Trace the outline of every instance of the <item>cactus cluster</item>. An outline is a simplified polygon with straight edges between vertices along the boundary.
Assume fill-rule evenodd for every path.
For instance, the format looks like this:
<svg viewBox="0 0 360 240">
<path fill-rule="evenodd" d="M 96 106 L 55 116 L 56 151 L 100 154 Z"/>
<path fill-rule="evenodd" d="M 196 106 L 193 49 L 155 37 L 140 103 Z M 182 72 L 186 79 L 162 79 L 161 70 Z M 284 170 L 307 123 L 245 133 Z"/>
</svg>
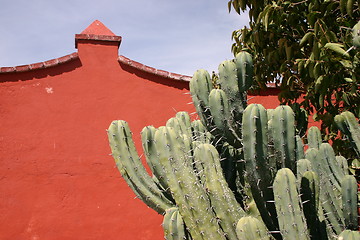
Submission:
<svg viewBox="0 0 360 240">
<path fill-rule="evenodd" d="M 306 151 L 302 138 L 307 125 L 302 110 L 295 114 L 289 106 L 280 106 L 275 109 L 265 109 L 261 104 L 247 104 L 246 92 L 252 84 L 252 58 L 247 52 L 241 52 L 234 60 L 221 63 L 219 67 L 219 79 L 215 87 L 209 74 L 204 70 L 197 71 L 190 83 L 191 94 L 200 120 L 191 121 L 187 112 L 180 112 L 167 121 L 166 125 L 158 128 L 150 126 L 144 128 L 141 134 L 146 161 L 151 171 L 152 177 L 146 171 L 136 151 L 128 124 L 122 120 L 113 121 L 108 130 L 108 136 L 113 156 L 121 174 L 133 191 L 141 200 L 160 214 L 164 215 L 163 226 L 166 239 L 202 239 L 206 240 L 217 239 L 231 240 L 244 239 L 339 239 L 351 236 L 358 238 L 357 191 L 357 183 L 355 177 L 349 174 L 346 158 L 336 156 L 330 144 L 324 143 L 318 129 L 314 127 L 310 128 L 307 135 L 308 147 Z M 350 136 L 356 147 L 359 126 L 355 124 L 351 125 L 339 117 L 340 129 Z"/>
</svg>

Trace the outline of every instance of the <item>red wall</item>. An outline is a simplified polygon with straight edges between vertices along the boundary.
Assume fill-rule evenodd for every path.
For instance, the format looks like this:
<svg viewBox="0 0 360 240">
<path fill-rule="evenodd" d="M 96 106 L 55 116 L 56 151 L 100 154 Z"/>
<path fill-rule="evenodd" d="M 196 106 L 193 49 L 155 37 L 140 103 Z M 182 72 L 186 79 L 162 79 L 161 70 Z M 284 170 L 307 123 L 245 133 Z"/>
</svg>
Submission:
<svg viewBox="0 0 360 240">
<path fill-rule="evenodd" d="M 29 65 L 16 68 L 2 68 L 0 74 L 0 239 L 5 240 L 28 239 L 35 240 L 48 239 L 52 240 L 105 239 L 109 240 L 116 239 L 148 240 L 163 239 L 161 224 L 162 217 L 137 199 L 121 177 L 111 156 L 105 131 L 113 119 L 123 119 L 128 121 L 132 129 L 137 146 L 140 150 L 140 130 L 147 125 L 161 126 L 178 111 L 194 111 L 193 105 L 186 104 L 191 101 L 190 95 L 185 95 L 188 91 L 188 82 L 160 76 L 168 72 L 160 71 L 156 74 L 149 73 L 155 69 L 149 68 L 141 70 L 136 62 L 118 61 L 118 41 L 83 40 L 77 41 L 78 53 L 37 65 L 29 71 Z M 263 102 L 266 107 L 273 107 L 278 104 L 276 96 L 272 93 L 268 96 L 256 97 L 251 101 Z"/>
</svg>

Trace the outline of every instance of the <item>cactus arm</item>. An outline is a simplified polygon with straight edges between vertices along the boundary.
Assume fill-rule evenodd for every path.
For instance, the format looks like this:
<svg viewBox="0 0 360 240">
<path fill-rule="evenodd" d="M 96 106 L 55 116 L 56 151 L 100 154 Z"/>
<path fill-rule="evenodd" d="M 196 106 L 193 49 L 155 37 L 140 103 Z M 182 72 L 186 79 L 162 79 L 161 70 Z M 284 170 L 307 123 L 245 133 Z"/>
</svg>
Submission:
<svg viewBox="0 0 360 240">
<path fill-rule="evenodd" d="M 356 240 L 360 239 L 360 232 L 358 231 L 345 230 L 339 235 L 338 240 Z"/>
<path fill-rule="evenodd" d="M 277 159 L 276 150 L 274 142 L 275 141 L 274 138 L 276 136 L 274 133 L 274 122 L 273 118 L 275 109 L 267 109 L 268 123 L 268 157 L 269 167 L 271 171 L 272 174 L 272 178 L 274 178 L 276 174 L 278 168 L 277 165 Z"/>
<path fill-rule="evenodd" d="M 271 188 L 273 180 L 267 159 L 268 154 L 267 143 L 268 139 L 267 132 L 267 114 L 265 109 L 262 105 L 256 104 L 250 104 L 245 110 L 243 114 L 243 144 L 246 174 L 247 179 L 251 188 L 252 195 L 256 203 L 258 209 L 264 222 L 270 231 L 277 230 L 277 222 L 275 208 L 272 202 L 268 202 L 273 200 L 273 194 Z"/>
<path fill-rule="evenodd" d="M 158 154 L 154 140 L 154 136 L 156 131 L 156 128 L 152 126 L 146 126 L 148 127 L 144 127 L 141 133 L 142 144 L 144 153 L 145 153 L 146 161 L 151 171 L 163 189 L 169 193 L 169 187 L 165 177 L 165 173 L 158 160 Z"/>
<path fill-rule="evenodd" d="M 142 164 L 135 147 L 128 124 L 124 121 L 112 121 L 108 130 L 108 136 L 113 157 L 120 172 L 124 179 L 141 200 L 160 214 L 164 214 L 166 209 L 172 207 L 173 203 L 165 197 L 164 193 L 160 190 L 148 174 Z"/>
<path fill-rule="evenodd" d="M 273 140 L 274 140 L 275 154 L 277 156 L 278 168 L 283 168 L 285 167 L 290 169 L 296 173 L 295 144 L 295 121 L 294 114 L 292 110 L 289 106 L 278 106 L 274 111 L 272 120 L 273 124 L 272 131 L 274 135 Z"/>
<path fill-rule="evenodd" d="M 207 144 L 201 144 L 195 149 L 194 154 L 194 161 L 202 161 L 204 166 L 205 186 L 207 193 L 208 194 L 214 211 L 221 227 L 227 235 L 227 239 L 233 239 L 237 240 L 235 228 L 236 224 L 241 217 L 245 215 L 244 211 L 236 200 L 234 195 L 227 183 L 222 172 L 222 169 L 220 165 L 220 158 L 218 153 L 214 146 Z"/>
<path fill-rule="evenodd" d="M 300 198 L 296 188 L 296 179 L 294 175 L 290 169 L 286 168 L 283 168 L 278 171 L 274 181 L 273 187 L 275 200 L 275 204 L 279 222 L 279 226 L 281 234 L 284 239 L 297 239 L 301 240 L 310 239 L 306 223 L 304 214 L 301 210 L 300 203 Z"/>
<path fill-rule="evenodd" d="M 245 216 L 247 217 L 242 217 L 238 222 L 236 228 L 238 239 L 243 240 L 249 240 L 253 239 L 262 240 L 268 240 L 272 239 L 264 223 L 256 218 L 251 216 Z"/>
<path fill-rule="evenodd" d="M 358 206 L 357 191 L 358 185 L 357 187 L 357 182 L 354 176 L 350 175 L 346 175 L 342 180 L 341 184 L 342 190 L 342 201 L 344 220 L 346 229 L 353 230 L 357 230 L 358 228 Z"/>
<path fill-rule="evenodd" d="M 241 115 L 244 110 L 246 106 L 246 100 L 245 95 L 247 94 L 239 91 L 238 83 L 237 70 L 236 65 L 233 61 L 229 60 L 225 60 L 220 64 L 218 68 L 219 72 L 219 82 L 221 89 L 225 92 L 228 97 L 231 110 L 233 113 L 235 119 L 241 119 Z"/>
<path fill-rule="evenodd" d="M 348 175 L 349 173 L 349 168 L 348 163 L 346 158 L 342 156 L 336 156 L 336 160 L 338 164 L 342 170 L 344 175 Z"/>
<path fill-rule="evenodd" d="M 214 123 L 218 129 L 218 131 L 225 137 L 227 142 L 228 142 L 236 148 L 240 148 L 241 146 L 240 138 L 235 131 L 232 126 L 234 126 L 233 121 L 231 114 L 231 110 L 229 104 L 228 99 L 224 91 L 220 89 L 214 89 L 210 92 L 209 99 L 209 104 L 211 115 L 212 113 Z"/>
<path fill-rule="evenodd" d="M 332 165 L 337 165 L 335 155 L 330 145 L 326 143 L 321 143 L 319 150 L 313 149 L 308 149 L 306 154 L 306 158 L 310 160 L 315 171 L 318 175 L 320 180 L 320 200 L 327 222 L 329 226 L 336 234 L 340 234 L 343 229 L 344 224 L 343 213 L 341 207 L 341 182 L 340 184 L 335 176 L 336 173 L 331 169 L 336 169 Z M 336 167 L 340 168 L 339 166 Z"/>
<path fill-rule="evenodd" d="M 309 128 L 307 136 L 308 142 L 309 149 L 310 148 L 320 149 L 319 148 L 322 142 L 322 139 L 320 129 L 315 126 L 313 126 Z"/>
<path fill-rule="evenodd" d="M 343 214 L 341 207 L 341 198 L 332 192 L 335 190 L 328 184 L 322 180 L 320 180 L 320 184 L 321 188 L 320 193 L 320 201 L 326 218 L 329 226 L 336 234 L 340 234 L 344 227 L 344 223 Z"/>
<path fill-rule="evenodd" d="M 191 122 L 190 118 L 187 112 L 178 112 L 175 117 L 169 119 L 166 124 L 167 127 L 173 127 L 179 135 L 185 135 L 189 137 L 190 138 L 192 137 L 192 133 Z"/>
<path fill-rule="evenodd" d="M 253 82 L 253 62 L 251 54 L 248 53 L 244 51 L 242 51 L 236 55 L 234 60 L 235 64 L 237 70 L 238 86 L 240 92 L 244 92 L 246 91 L 252 86 Z"/>
<path fill-rule="evenodd" d="M 321 211 L 319 203 L 320 185 L 319 179 L 317 175 L 314 171 L 307 171 L 302 174 L 301 181 L 300 192 L 304 214 L 311 238 L 319 240 L 325 239 L 324 240 L 328 239 L 326 229 L 326 224 L 322 215 L 319 216 L 319 211 Z"/>
<path fill-rule="evenodd" d="M 302 176 L 303 178 L 304 173 L 308 171 L 313 171 L 311 162 L 307 159 L 301 159 L 297 161 L 297 173 L 296 175 L 300 185 L 301 181 Z"/>
<path fill-rule="evenodd" d="M 212 141 L 213 137 L 206 129 L 206 127 L 202 124 L 201 120 L 195 120 L 191 122 L 192 131 L 192 135 L 193 141 L 198 141 L 204 143 L 209 143 Z"/>
<path fill-rule="evenodd" d="M 186 235 L 185 226 L 181 216 L 179 213 L 178 208 L 174 207 L 173 208 L 167 209 L 163 220 L 163 224 L 162 224 L 164 232 L 164 236 L 166 240 L 182 240 L 187 239 Z"/>
<path fill-rule="evenodd" d="M 295 157 L 298 162 L 299 159 L 303 159 L 305 158 L 304 147 L 303 141 L 301 137 L 298 135 L 296 135 L 295 138 L 296 150 L 296 154 L 295 152 L 296 156 Z"/>
<path fill-rule="evenodd" d="M 181 111 L 176 113 L 176 117 L 179 121 L 180 125 L 180 128 L 183 134 L 187 135 L 191 137 L 192 135 L 191 120 L 189 114 L 187 112 Z"/>
<path fill-rule="evenodd" d="M 179 211 L 178 210 L 177 207 L 171 207 L 173 208 L 166 209 L 166 211 L 163 220 L 162 225 L 164 233 L 164 238 L 167 240 L 171 240 L 173 239 L 173 235 L 172 222 L 174 213 Z"/>
<path fill-rule="evenodd" d="M 212 88 L 213 88 L 212 83 L 212 81 L 210 75 L 206 70 L 202 69 L 200 69 L 195 72 L 189 84 L 191 96 L 198 115 L 203 124 L 208 127 L 211 127 L 211 117 L 210 112 L 208 106 L 208 97 Z"/>
<path fill-rule="evenodd" d="M 334 120 L 339 129 L 348 137 L 352 144 L 354 149 L 359 157 L 360 157 L 360 128 L 359 124 L 354 115 L 350 112 L 346 111 L 347 112 L 344 112 L 339 115 L 335 116 Z"/>
<path fill-rule="evenodd" d="M 201 185 L 195 172 L 188 152 L 184 152 L 183 139 L 178 136 L 173 128 L 169 127 L 160 127 L 155 134 L 156 143 L 160 153 L 159 160 L 166 173 L 171 192 L 179 209 L 179 211 L 191 235 L 195 239 L 225 239 L 222 232 L 215 219 L 216 219 L 211 207 L 210 202 L 202 185 Z"/>
<path fill-rule="evenodd" d="M 330 144 L 326 143 L 322 143 L 320 146 L 319 151 L 320 156 L 319 157 L 319 166 L 324 172 L 324 176 L 331 181 L 332 185 L 335 186 L 340 192 L 341 186 L 341 181 L 344 176 L 343 170 L 341 168 L 337 162 L 335 154 L 333 149 Z"/>
</svg>

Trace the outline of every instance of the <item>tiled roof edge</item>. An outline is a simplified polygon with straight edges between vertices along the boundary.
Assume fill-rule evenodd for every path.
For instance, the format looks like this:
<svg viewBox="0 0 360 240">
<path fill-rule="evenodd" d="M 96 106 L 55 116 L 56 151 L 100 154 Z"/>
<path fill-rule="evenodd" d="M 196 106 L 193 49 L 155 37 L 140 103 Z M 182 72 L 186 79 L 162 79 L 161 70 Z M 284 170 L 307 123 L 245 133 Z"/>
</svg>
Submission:
<svg viewBox="0 0 360 240">
<path fill-rule="evenodd" d="M 120 55 L 118 58 L 118 60 L 119 62 L 139 70 L 145 72 L 150 73 L 156 75 L 174 80 L 181 81 L 185 81 L 189 82 L 191 79 L 191 77 L 189 76 L 179 74 L 166 71 L 147 66 L 143 64 L 130 59 L 124 56 Z"/>
<path fill-rule="evenodd" d="M 77 52 L 75 52 L 68 55 L 61 57 L 41 62 L 30 64 L 18 66 L 10 67 L 0 67 L 0 74 L 3 73 L 10 73 L 23 72 L 41 69 L 53 67 L 62 64 L 72 61 L 79 58 Z"/>
</svg>

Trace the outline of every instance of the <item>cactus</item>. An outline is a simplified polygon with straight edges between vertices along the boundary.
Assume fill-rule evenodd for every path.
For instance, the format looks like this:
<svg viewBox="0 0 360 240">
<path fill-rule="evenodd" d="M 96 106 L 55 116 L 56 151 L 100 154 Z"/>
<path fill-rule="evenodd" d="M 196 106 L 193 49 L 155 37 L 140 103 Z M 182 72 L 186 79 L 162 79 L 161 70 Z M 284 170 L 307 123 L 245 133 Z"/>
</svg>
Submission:
<svg viewBox="0 0 360 240">
<path fill-rule="evenodd" d="M 164 230 L 164 236 L 166 240 L 183 240 L 188 238 L 187 235 L 182 217 L 179 213 L 178 208 L 174 207 L 167 209 L 165 214 L 164 217 L 162 225 Z"/>
<path fill-rule="evenodd" d="M 323 142 L 318 128 L 313 127 L 309 129 L 307 137 L 309 149 L 305 152 L 302 137 L 307 125 L 303 111 L 296 109 L 296 115 L 290 107 L 282 106 L 267 110 L 259 104 L 246 104 L 246 92 L 252 84 L 252 61 L 249 53 L 241 52 L 234 60 L 221 63 L 219 67 L 219 80 L 213 85 L 210 75 L 204 70 L 200 70 L 195 73 L 190 83 L 191 94 L 200 120 L 191 121 L 188 113 L 180 112 L 161 127 L 146 126 L 141 133 L 142 144 L 147 164 L 152 172 L 152 176 L 147 173 L 136 151 L 128 124 L 123 121 L 115 121 L 109 126 L 108 135 L 112 153 L 120 172 L 125 180 L 139 198 L 156 211 L 164 216 L 163 227 L 166 239 L 190 239 L 194 240 L 211 239 L 235 240 L 242 239 L 330 239 L 354 234 L 344 229 L 357 229 L 357 187 L 355 177 L 349 176 L 347 161 L 344 157 L 336 156 L 330 144 Z M 358 147 L 360 129 L 353 117 L 348 114 L 344 114 L 336 118 L 338 126 L 350 138 L 354 148 Z"/>
<path fill-rule="evenodd" d="M 336 116 L 335 116 L 334 120 L 336 124 L 341 131 L 341 132 L 347 136 L 351 143 L 358 157 L 360 157 L 360 127 L 355 117 L 351 112 L 346 111 L 342 113 Z"/>
<path fill-rule="evenodd" d="M 274 142 L 274 148 L 276 149 L 275 154 L 276 161 L 278 168 L 288 168 L 295 172 L 296 172 L 296 165 L 295 156 L 296 152 L 295 135 L 295 121 L 294 114 L 292 110 L 289 106 L 279 106 L 274 110 L 272 120 L 272 131 Z"/>
<path fill-rule="evenodd" d="M 264 240 L 270 240 L 271 238 L 266 227 L 264 223 L 256 218 L 251 216 L 245 216 L 247 217 L 242 217 L 238 222 L 236 228 L 238 239 L 251 240 L 251 239 Z"/>
<path fill-rule="evenodd" d="M 113 157 L 121 174 L 137 196 L 140 199 L 160 214 L 164 214 L 167 209 L 174 206 L 173 202 L 167 198 L 162 189 L 159 189 L 155 182 L 151 178 L 146 171 L 139 158 L 133 141 L 132 140 L 131 133 L 126 121 L 112 121 L 108 130 L 108 135 Z"/>
<path fill-rule="evenodd" d="M 273 200 L 273 194 L 271 188 L 273 180 L 271 170 L 267 161 L 268 153 L 267 140 L 268 142 L 267 129 L 267 122 L 268 122 L 266 110 L 262 105 L 252 104 L 245 109 L 243 116 L 243 142 L 245 165 L 247 179 L 250 185 L 252 194 L 263 220 L 269 229 L 277 229 L 276 215 L 274 205 L 268 201 Z"/>
<path fill-rule="evenodd" d="M 353 230 L 357 230 L 358 228 L 357 203 L 358 205 L 357 192 L 357 183 L 355 177 L 351 175 L 346 175 L 342 180 L 341 184 L 342 188 L 342 200 L 344 219 L 346 229 Z"/>
<path fill-rule="evenodd" d="M 301 240 L 310 239 L 306 223 L 304 214 L 301 210 L 301 200 L 297 191 L 296 186 L 296 179 L 294 175 L 290 169 L 286 168 L 283 168 L 278 171 L 275 179 L 273 187 L 274 188 L 275 204 L 279 222 L 279 226 L 281 234 L 284 239 L 297 239 Z"/>
<path fill-rule="evenodd" d="M 313 126 L 309 128 L 307 137 L 308 141 L 309 148 L 312 148 L 319 149 L 320 146 L 322 142 L 321 132 L 320 132 L 319 128 Z"/>
<path fill-rule="evenodd" d="M 356 240 L 360 239 L 360 232 L 358 231 L 345 230 L 339 235 L 338 240 Z"/>
<path fill-rule="evenodd" d="M 320 199 L 320 183 L 318 175 L 314 171 L 308 170 L 303 173 L 301 177 L 300 188 L 300 192 L 303 210 L 306 219 L 307 227 L 308 227 L 310 236 L 314 239 L 328 239 L 326 228 L 325 218 L 324 218 L 320 204 L 319 197 Z"/>
</svg>

